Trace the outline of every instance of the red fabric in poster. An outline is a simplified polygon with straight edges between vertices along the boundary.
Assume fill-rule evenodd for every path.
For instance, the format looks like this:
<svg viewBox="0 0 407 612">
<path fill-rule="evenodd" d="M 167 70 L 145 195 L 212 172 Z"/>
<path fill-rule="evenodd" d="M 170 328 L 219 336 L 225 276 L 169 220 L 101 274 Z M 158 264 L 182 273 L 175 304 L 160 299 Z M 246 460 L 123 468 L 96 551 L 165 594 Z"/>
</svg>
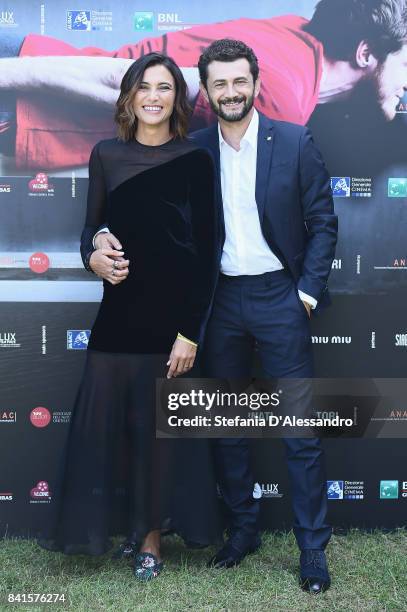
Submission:
<svg viewBox="0 0 407 612">
<path fill-rule="evenodd" d="M 144 39 L 135 45 L 126 45 L 115 51 L 106 51 L 93 47 L 78 49 L 62 41 L 47 36 L 31 35 L 26 36 L 20 56 L 105 56 L 137 59 L 140 55 L 153 51 L 163 52 L 172 57 L 180 67 L 196 67 L 200 52 L 214 40 L 222 38 L 234 38 L 242 40 L 254 49 L 259 61 L 262 87 L 255 106 L 269 117 L 303 124 L 307 122 L 317 103 L 322 66 L 323 51 L 321 43 L 301 29 L 307 20 L 297 16 L 290 15 L 261 20 L 244 18 L 214 24 L 207 24 L 149 39 Z M 92 147 L 99 140 L 112 137 L 116 129 L 106 115 L 106 111 L 87 111 L 78 105 L 66 104 L 51 95 L 19 95 L 17 106 L 16 162 L 19 167 L 56 168 L 87 164 Z M 195 106 L 194 117 L 202 123 L 210 123 L 215 118 L 200 95 Z"/>
</svg>

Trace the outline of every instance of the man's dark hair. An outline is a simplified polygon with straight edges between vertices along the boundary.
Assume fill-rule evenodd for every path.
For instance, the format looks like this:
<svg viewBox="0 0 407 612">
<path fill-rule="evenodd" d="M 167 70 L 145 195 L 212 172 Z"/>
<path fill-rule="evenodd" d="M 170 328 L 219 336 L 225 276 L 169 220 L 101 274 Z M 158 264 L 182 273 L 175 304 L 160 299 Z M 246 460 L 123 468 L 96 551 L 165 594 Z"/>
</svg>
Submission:
<svg viewBox="0 0 407 612">
<path fill-rule="evenodd" d="M 254 82 L 257 80 L 259 73 L 258 61 L 254 51 L 243 42 L 238 40 L 230 39 L 220 39 L 215 41 L 208 47 L 204 50 L 199 59 L 198 64 L 200 79 L 206 88 L 208 75 L 208 66 L 212 61 L 228 62 L 232 62 L 238 59 L 245 58 L 249 63 L 250 67 L 250 71 L 253 77 Z"/>
<path fill-rule="evenodd" d="M 368 43 L 370 50 L 379 62 L 383 62 L 389 53 L 394 53 L 400 50 L 403 45 L 407 40 L 407 0 L 320 0 L 310 21 L 302 28 L 323 43 L 325 55 L 332 60 L 353 61 L 356 50 L 361 41 Z"/>
</svg>

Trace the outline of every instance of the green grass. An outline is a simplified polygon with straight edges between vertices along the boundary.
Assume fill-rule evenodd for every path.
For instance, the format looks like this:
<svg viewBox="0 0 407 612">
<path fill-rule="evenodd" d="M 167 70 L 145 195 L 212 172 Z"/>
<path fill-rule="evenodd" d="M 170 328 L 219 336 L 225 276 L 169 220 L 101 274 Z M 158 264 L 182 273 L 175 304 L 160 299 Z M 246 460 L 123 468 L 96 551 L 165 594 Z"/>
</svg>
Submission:
<svg viewBox="0 0 407 612">
<path fill-rule="evenodd" d="M 387 534 L 379 532 L 367 534 L 355 530 L 344 536 L 333 536 L 327 552 L 333 587 L 326 593 L 315 597 L 304 593 L 298 587 L 298 551 L 292 534 L 264 534 L 262 549 L 246 558 L 238 568 L 227 570 L 208 570 L 204 564 L 213 549 L 195 551 L 187 550 L 178 538 L 170 537 L 164 538 L 163 553 L 167 565 L 160 577 L 149 583 L 139 583 L 134 579 L 129 561 L 113 561 L 109 555 L 100 558 L 72 557 L 46 551 L 38 547 L 34 541 L 7 539 L 0 544 L 0 610 L 52 610 L 56 612 L 70 608 L 76 612 L 111 610 L 118 612 L 143 611 L 165 612 L 190 610 L 195 612 L 216 611 L 305 611 L 407 610 L 407 530 L 399 530 Z M 27 605 L 7 605 L 7 594 L 12 593 L 66 593 L 67 604 Z"/>
</svg>

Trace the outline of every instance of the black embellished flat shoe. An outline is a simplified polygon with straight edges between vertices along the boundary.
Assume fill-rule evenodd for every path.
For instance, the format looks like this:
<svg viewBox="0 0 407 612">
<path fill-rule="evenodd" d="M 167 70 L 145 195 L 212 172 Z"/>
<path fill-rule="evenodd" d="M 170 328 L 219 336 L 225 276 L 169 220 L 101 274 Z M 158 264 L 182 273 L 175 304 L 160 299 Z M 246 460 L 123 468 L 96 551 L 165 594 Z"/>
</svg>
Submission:
<svg viewBox="0 0 407 612">
<path fill-rule="evenodd" d="M 163 562 L 158 562 L 157 557 L 151 553 L 138 553 L 135 558 L 134 570 L 134 574 L 137 579 L 141 581 L 148 581 L 152 579 L 157 577 L 161 572 L 164 566 Z"/>
<path fill-rule="evenodd" d="M 114 553 L 113 556 L 114 559 L 130 559 L 134 558 L 136 553 L 138 549 L 137 543 L 132 541 L 124 541 Z"/>
</svg>

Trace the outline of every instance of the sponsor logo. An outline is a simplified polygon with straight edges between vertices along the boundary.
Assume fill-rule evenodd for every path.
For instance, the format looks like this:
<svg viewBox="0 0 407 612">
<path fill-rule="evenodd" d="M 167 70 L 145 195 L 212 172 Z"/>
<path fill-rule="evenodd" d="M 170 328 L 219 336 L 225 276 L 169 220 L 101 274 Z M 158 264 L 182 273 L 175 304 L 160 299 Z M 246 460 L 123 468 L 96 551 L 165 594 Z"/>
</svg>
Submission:
<svg viewBox="0 0 407 612">
<path fill-rule="evenodd" d="M 16 332 L 8 332 L 6 333 L 0 333 L 0 348 L 17 348 L 21 347 L 21 344 L 17 342 L 16 337 Z"/>
<path fill-rule="evenodd" d="M 51 500 L 51 494 L 48 483 L 45 481 L 39 481 L 30 491 L 30 503 L 49 503 Z"/>
<path fill-rule="evenodd" d="M 35 407 L 30 413 L 30 420 L 32 425 L 39 428 L 43 428 L 49 425 L 51 421 L 51 413 L 47 408 L 43 407 Z"/>
<path fill-rule="evenodd" d="M 42 355 L 45 355 L 46 353 L 47 336 L 47 332 L 46 325 L 43 325 L 41 329 L 41 349 Z"/>
<path fill-rule="evenodd" d="M 98 10 L 67 10 L 67 17 L 66 26 L 68 30 L 83 31 L 112 31 L 113 15 L 112 11 Z"/>
<path fill-rule="evenodd" d="M 67 19 L 66 26 L 68 30 L 91 31 L 91 10 L 67 10 Z"/>
<path fill-rule="evenodd" d="M 344 486 L 343 495 L 344 499 L 353 500 L 364 500 L 364 481 L 344 481 Z"/>
<path fill-rule="evenodd" d="M 282 498 L 283 494 L 279 492 L 279 483 L 255 483 L 253 492 L 253 496 L 255 499 L 264 498 Z"/>
<path fill-rule="evenodd" d="M 134 29 L 137 31 L 153 31 L 154 27 L 154 12 L 134 12 Z"/>
<path fill-rule="evenodd" d="M 90 335 L 90 330 L 67 330 L 67 349 L 72 350 L 86 350 L 87 348 Z"/>
<path fill-rule="evenodd" d="M 48 177 L 46 173 L 40 172 L 34 178 L 29 181 L 29 196 L 54 197 L 54 186 L 48 182 Z"/>
<path fill-rule="evenodd" d="M 334 197 L 342 197 L 346 198 L 353 197 L 361 197 L 368 198 L 372 196 L 372 179 L 369 177 L 331 177 L 331 184 L 332 192 Z"/>
<path fill-rule="evenodd" d="M 32 271 L 38 274 L 44 273 L 48 270 L 50 266 L 50 262 L 48 257 L 45 253 L 37 252 L 30 256 L 29 262 L 29 266 Z"/>
<path fill-rule="evenodd" d="M 402 421 L 406 421 L 407 419 L 407 410 L 402 410 L 392 409 L 389 413 L 389 417 L 385 420 Z"/>
<path fill-rule="evenodd" d="M 0 184 L 0 194 L 3 193 L 11 193 L 11 185 L 9 184 Z"/>
<path fill-rule="evenodd" d="M 328 499 L 337 500 L 364 500 L 364 481 L 343 481 L 327 480 L 327 495 Z"/>
<path fill-rule="evenodd" d="M 15 22 L 14 15 L 14 11 L 5 10 L 4 11 L 0 11 L 0 27 L 5 28 L 14 28 L 18 26 L 18 23 Z"/>
<path fill-rule="evenodd" d="M 403 198 L 407 197 L 407 178 L 388 178 L 388 197 L 393 198 Z"/>
<path fill-rule="evenodd" d="M 403 257 L 405 258 L 396 258 L 389 262 L 389 265 L 379 266 L 374 266 L 375 271 L 376 270 L 407 270 L 407 258 Z"/>
<path fill-rule="evenodd" d="M 377 332 L 373 331 L 371 333 L 371 349 L 375 349 L 376 347 L 376 333 Z"/>
<path fill-rule="evenodd" d="M 393 260 L 393 264 L 392 267 L 394 268 L 398 268 L 407 269 L 407 259 L 405 258 L 401 258 L 397 259 L 397 258 Z"/>
<path fill-rule="evenodd" d="M 368 198 L 372 197 L 372 179 L 369 177 L 351 177 L 351 197 L 364 198 Z"/>
<path fill-rule="evenodd" d="M 380 480 L 380 499 L 398 499 L 399 495 L 399 484 L 398 480 Z"/>
<path fill-rule="evenodd" d="M 5 501 L 13 501 L 13 493 L 9 492 L 0 492 L 0 502 Z"/>
<path fill-rule="evenodd" d="M 182 22 L 179 18 L 178 13 L 158 13 L 157 16 L 157 20 L 158 24 L 182 24 Z"/>
<path fill-rule="evenodd" d="M 407 498 L 407 481 L 402 481 L 401 492 L 401 497 L 403 498 Z"/>
<path fill-rule="evenodd" d="M 397 333 L 399 334 L 395 334 L 395 346 L 398 347 L 407 347 L 407 333 Z"/>
<path fill-rule="evenodd" d="M 195 23 L 185 23 L 180 17 L 178 13 L 170 12 L 172 13 L 166 13 L 157 13 L 157 29 L 160 31 L 177 31 L 189 28 L 195 25 Z"/>
<path fill-rule="evenodd" d="M 406 102 L 403 98 L 399 103 L 396 108 L 396 113 L 403 114 L 403 113 L 407 113 L 407 100 Z"/>
<path fill-rule="evenodd" d="M 254 485 L 253 494 L 253 498 L 256 499 L 260 499 L 262 496 L 262 490 L 260 484 L 256 482 Z"/>
<path fill-rule="evenodd" d="M 0 266 L 8 267 L 12 266 L 16 263 L 17 259 L 11 256 L 3 256 L 1 257 L 0 258 Z"/>
<path fill-rule="evenodd" d="M 16 423 L 16 412 L 14 411 L 0 411 L 0 423 Z"/>
<path fill-rule="evenodd" d="M 334 481 L 328 480 L 327 483 L 327 495 L 328 499 L 332 499 L 336 500 L 339 499 L 343 499 L 344 486 L 344 482 L 342 481 Z"/>
<path fill-rule="evenodd" d="M 52 417 L 52 422 L 55 423 L 62 424 L 66 424 L 70 422 L 71 412 L 72 411 L 54 411 Z"/>
<path fill-rule="evenodd" d="M 352 340 L 352 336 L 312 336 L 312 343 L 315 344 L 351 344 Z"/>
<path fill-rule="evenodd" d="M 331 177 L 331 184 L 332 192 L 334 197 L 350 197 L 350 177 Z"/>
</svg>

